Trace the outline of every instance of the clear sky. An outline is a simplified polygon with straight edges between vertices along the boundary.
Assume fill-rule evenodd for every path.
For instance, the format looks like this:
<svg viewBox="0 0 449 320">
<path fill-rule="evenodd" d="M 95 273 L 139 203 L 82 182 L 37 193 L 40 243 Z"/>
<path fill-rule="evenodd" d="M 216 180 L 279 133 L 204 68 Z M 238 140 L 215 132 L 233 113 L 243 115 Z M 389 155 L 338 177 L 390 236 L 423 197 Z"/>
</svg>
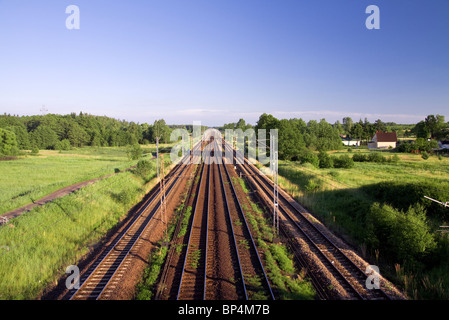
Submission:
<svg viewBox="0 0 449 320">
<path fill-rule="evenodd" d="M 213 127 L 242 118 L 253 125 L 264 111 L 280 118 L 326 119 L 330 123 L 350 115 L 355 122 L 366 117 L 372 122 L 378 119 L 400 123 L 416 123 L 429 114 L 442 114 L 449 120 L 449 0 L 168 0 L 122 1 L 88 0 L 0 0 L 0 112 L 23 115 L 40 114 L 43 104 L 49 113 L 65 114 L 79 111 L 142 123 L 164 118 L 168 124 L 191 124 L 196 120 Z M 380 30 L 368 30 L 365 25 L 367 5 L 377 5 L 380 10 Z M 80 30 L 66 29 L 66 7 L 73 4 L 80 8 Z"/>
</svg>

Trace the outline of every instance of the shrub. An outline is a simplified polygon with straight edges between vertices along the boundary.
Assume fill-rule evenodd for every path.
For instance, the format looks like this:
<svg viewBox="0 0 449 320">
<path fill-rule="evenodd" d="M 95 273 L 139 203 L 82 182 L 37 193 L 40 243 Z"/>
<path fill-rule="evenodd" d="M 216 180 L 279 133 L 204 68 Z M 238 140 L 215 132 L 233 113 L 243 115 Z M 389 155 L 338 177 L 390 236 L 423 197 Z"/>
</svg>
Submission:
<svg viewBox="0 0 449 320">
<path fill-rule="evenodd" d="M 149 176 L 153 173 L 157 171 L 156 170 L 154 165 L 155 164 L 151 162 L 146 160 L 140 160 L 137 164 L 137 165 L 134 171 L 135 174 L 139 175 L 147 181 L 149 181 L 151 177 Z"/>
<path fill-rule="evenodd" d="M 425 151 L 423 151 L 421 157 L 423 158 L 421 159 L 427 160 L 429 158 L 429 154 Z"/>
<path fill-rule="evenodd" d="M 377 152 L 373 152 L 368 155 L 368 161 L 373 162 L 379 163 L 383 163 L 386 162 L 386 158 L 381 154 Z"/>
<path fill-rule="evenodd" d="M 342 155 L 344 156 L 336 157 L 333 160 L 335 169 L 336 168 L 351 168 L 354 166 L 354 162 L 351 157 L 350 157 L 347 155 Z"/>
<path fill-rule="evenodd" d="M 398 152 L 405 153 L 410 153 L 412 149 L 412 144 L 409 142 L 403 141 L 405 142 L 399 142 L 397 148 L 396 148 Z"/>
<path fill-rule="evenodd" d="M 400 161 L 400 159 L 398 155 L 396 154 L 394 155 L 388 159 L 389 162 L 396 163 Z"/>
<path fill-rule="evenodd" d="M 368 161 L 368 157 L 364 154 L 363 154 L 358 153 L 354 154 L 352 158 L 354 160 L 352 161 L 359 162 L 366 162 Z"/>
<path fill-rule="evenodd" d="M 322 168 L 332 168 L 333 166 L 333 159 L 325 152 L 320 152 L 319 156 L 318 154 L 319 162 L 319 167 Z"/>
<path fill-rule="evenodd" d="M 318 179 L 310 179 L 305 187 L 305 190 L 308 192 L 315 192 L 321 189 L 322 185 L 322 181 Z"/>
<path fill-rule="evenodd" d="M 382 206 L 378 203 L 374 203 L 368 212 L 367 217 L 367 242 L 374 248 L 378 248 L 388 256 L 393 259 L 397 259 L 402 262 L 414 263 L 421 259 L 425 254 L 431 252 L 435 247 L 435 240 L 427 225 L 425 211 L 423 207 L 419 205 L 409 208 L 406 213 L 400 212 L 387 205 Z"/>
<path fill-rule="evenodd" d="M 319 159 L 317 155 L 311 152 L 307 152 L 300 157 L 300 160 L 301 164 L 308 163 L 312 164 L 314 167 L 318 168 L 319 166 Z"/>
<path fill-rule="evenodd" d="M 132 145 L 127 148 L 127 154 L 129 159 L 132 160 L 137 160 L 142 156 L 143 152 L 139 144 L 135 143 L 137 144 Z"/>
<path fill-rule="evenodd" d="M 69 140 L 67 139 L 63 139 L 65 140 L 59 141 L 55 144 L 55 149 L 59 150 L 60 151 L 67 151 L 71 149 L 71 145 Z"/>
</svg>

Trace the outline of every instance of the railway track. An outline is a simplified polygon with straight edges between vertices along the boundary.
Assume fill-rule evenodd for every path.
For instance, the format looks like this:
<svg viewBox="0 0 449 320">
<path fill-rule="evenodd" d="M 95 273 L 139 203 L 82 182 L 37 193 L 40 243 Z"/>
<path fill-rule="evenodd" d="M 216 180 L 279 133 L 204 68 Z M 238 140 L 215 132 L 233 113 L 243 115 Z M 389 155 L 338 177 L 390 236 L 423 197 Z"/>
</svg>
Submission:
<svg viewBox="0 0 449 320">
<path fill-rule="evenodd" d="M 224 192 L 227 209 L 228 219 L 230 220 L 234 242 L 237 249 L 237 254 L 239 257 L 239 267 L 242 278 L 242 286 L 244 287 L 245 299 L 248 299 L 248 287 L 250 291 L 260 290 L 260 288 L 254 288 L 250 281 L 245 282 L 245 278 L 253 279 L 254 275 L 261 281 L 264 292 L 261 294 L 270 299 L 275 299 L 270 283 L 266 274 L 254 240 L 249 227 L 243 210 L 239 200 L 226 164 L 219 166 L 221 185 Z M 222 171 L 220 167 L 224 168 Z"/>
<path fill-rule="evenodd" d="M 137 212 L 135 217 L 130 221 L 125 229 L 109 246 L 80 278 L 80 285 L 78 289 L 71 289 L 65 296 L 72 300 L 92 300 L 105 299 L 113 293 L 121 276 L 126 271 L 126 267 L 129 263 L 128 255 L 138 246 L 138 240 L 150 222 L 156 214 L 161 204 L 161 192 L 158 186 L 152 190 Z M 176 184 L 188 167 L 181 162 L 165 177 L 166 197 L 170 196 Z"/>
<path fill-rule="evenodd" d="M 210 167 L 203 163 L 200 178 L 199 190 L 196 199 L 191 226 L 189 232 L 187 244 L 187 251 L 185 255 L 177 297 L 178 300 L 205 300 L 206 284 L 206 272 L 208 229 L 209 199 L 210 180 Z"/>
<path fill-rule="evenodd" d="M 215 141 L 206 146 L 206 157 L 201 170 L 199 185 L 197 191 L 193 215 L 187 242 L 187 248 L 183 260 L 177 295 L 177 300 L 204 299 L 211 299 L 215 300 L 224 299 L 249 299 L 254 292 L 262 290 L 267 298 L 274 299 L 273 293 L 246 221 L 230 176 L 225 165 L 221 164 L 217 157 L 221 153 L 218 145 Z M 262 286 L 248 285 L 249 281 L 244 281 L 255 277 L 261 280 Z"/>
<path fill-rule="evenodd" d="M 381 289 L 374 289 L 368 290 L 365 286 L 365 282 L 368 277 L 361 269 L 312 223 L 302 213 L 306 211 L 301 207 L 281 189 L 279 189 L 279 213 L 281 218 L 289 221 L 295 228 L 301 236 L 302 239 L 308 244 L 310 249 L 320 260 L 326 269 L 330 272 L 346 291 L 350 299 L 365 300 L 390 300 L 391 298 Z M 245 163 L 237 166 L 254 188 L 260 191 L 267 201 L 272 205 L 273 193 L 273 183 L 265 176 L 260 174 L 259 170 L 245 158 Z M 232 149 L 235 159 L 236 155 L 236 151 Z M 231 148 L 230 144 L 226 144 L 226 148 Z"/>
</svg>

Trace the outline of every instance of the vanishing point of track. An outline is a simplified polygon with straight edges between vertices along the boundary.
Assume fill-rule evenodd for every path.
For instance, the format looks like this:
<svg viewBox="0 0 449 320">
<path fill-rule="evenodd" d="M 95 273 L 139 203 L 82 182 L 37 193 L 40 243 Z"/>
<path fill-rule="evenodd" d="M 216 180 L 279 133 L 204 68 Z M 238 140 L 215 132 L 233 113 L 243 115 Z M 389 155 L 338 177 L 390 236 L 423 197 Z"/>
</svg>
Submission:
<svg viewBox="0 0 449 320">
<path fill-rule="evenodd" d="M 261 279 L 261 286 L 257 290 L 262 291 L 267 298 L 274 299 L 273 293 L 246 220 L 228 171 L 219 158 L 222 153 L 219 145 L 214 141 L 206 146 L 206 155 L 200 171 L 199 185 L 197 190 L 191 225 L 189 230 L 187 244 L 181 271 L 176 299 L 180 300 L 199 299 L 249 299 L 248 291 L 253 291 L 254 287 L 248 290 L 248 283 L 247 279 L 255 276 Z M 223 279 L 223 270 L 231 275 L 230 279 Z"/>
</svg>

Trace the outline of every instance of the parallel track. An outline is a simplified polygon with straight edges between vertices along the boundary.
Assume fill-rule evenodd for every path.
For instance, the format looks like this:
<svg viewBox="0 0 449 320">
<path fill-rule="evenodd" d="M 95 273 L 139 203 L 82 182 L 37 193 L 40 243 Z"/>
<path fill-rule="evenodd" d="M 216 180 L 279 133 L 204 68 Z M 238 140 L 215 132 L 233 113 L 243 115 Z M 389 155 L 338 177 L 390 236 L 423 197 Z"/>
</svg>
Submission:
<svg viewBox="0 0 449 320">
<path fill-rule="evenodd" d="M 240 299 L 249 299 L 245 277 L 256 274 L 260 278 L 267 297 L 274 300 L 274 295 L 272 291 L 243 212 L 238 199 L 232 181 L 225 165 L 214 163 L 207 157 L 216 157 L 220 151 L 217 143 L 213 142 L 206 146 L 206 162 L 202 166 L 199 185 L 194 208 L 193 215 L 187 242 L 187 248 L 182 267 L 177 296 L 177 300 L 200 299 L 225 299 L 230 295 L 229 291 L 234 291 L 234 295 Z M 228 268 L 227 272 L 233 272 L 237 277 L 232 281 L 224 281 L 217 274 L 224 268 Z M 225 214 L 226 226 L 218 227 L 217 222 L 221 214 Z M 221 262 L 217 260 L 218 250 L 218 245 L 225 249 L 221 253 Z M 236 224 L 238 224 L 239 233 L 240 246 L 236 238 Z M 223 287 L 227 287 L 227 297 L 222 291 Z M 220 206 L 224 206 L 224 212 Z"/>
<path fill-rule="evenodd" d="M 71 300 L 97 300 L 102 298 L 106 298 L 115 290 L 116 282 L 124 272 L 125 268 L 129 262 L 126 258 L 137 243 L 139 238 L 155 215 L 160 206 L 160 201 L 161 193 L 158 186 L 152 190 L 134 218 L 129 222 L 126 228 L 100 256 L 94 264 L 81 276 L 79 289 L 71 289 L 66 295 Z M 170 195 L 176 184 L 185 171 L 187 166 L 181 161 L 166 178 L 166 198 Z"/>
<path fill-rule="evenodd" d="M 184 259 L 178 291 L 177 300 L 205 300 L 206 286 L 205 287 L 206 278 L 207 244 L 208 215 L 209 211 L 209 191 L 210 167 L 203 163 L 201 173 L 199 189 L 196 199 L 191 226 L 189 232 L 187 244 L 187 251 Z"/>
<path fill-rule="evenodd" d="M 226 164 L 219 166 L 224 168 L 224 172 L 227 179 L 227 184 L 229 187 L 229 194 L 235 204 L 236 210 L 229 210 L 229 204 L 230 200 L 226 197 L 227 211 L 229 219 L 235 225 L 235 229 L 240 229 L 241 234 L 238 246 L 235 239 L 236 235 L 233 227 L 232 231 L 236 245 L 241 254 L 238 256 L 242 257 L 239 261 L 239 267 L 243 277 L 243 284 L 245 288 L 246 299 L 248 299 L 246 287 L 244 280 L 245 277 L 250 273 L 256 274 L 261 279 L 262 285 L 265 291 L 265 295 L 270 299 L 274 300 L 275 298 L 258 252 L 257 247 L 253 238 L 243 210 L 239 200 Z M 220 173 L 223 191 L 227 189 L 224 182 L 221 170 Z M 246 271 L 242 272 L 242 267 Z"/>
<path fill-rule="evenodd" d="M 279 189 L 279 204 L 280 214 L 293 223 L 297 230 L 303 235 L 303 239 L 324 265 L 336 278 L 352 299 L 364 300 L 368 299 L 377 300 L 390 300 L 391 298 L 381 289 L 375 289 L 369 290 L 365 288 L 365 282 L 368 277 L 364 272 L 327 237 L 312 223 L 303 215 L 304 209 L 296 207 L 300 205 L 289 199 L 283 190 Z M 268 198 L 273 200 L 273 183 L 268 178 L 261 174 L 258 169 L 245 158 L 245 165 L 237 165 L 252 184 Z M 227 143 L 226 148 L 232 148 Z M 235 160 L 236 151 L 233 150 Z"/>
</svg>

